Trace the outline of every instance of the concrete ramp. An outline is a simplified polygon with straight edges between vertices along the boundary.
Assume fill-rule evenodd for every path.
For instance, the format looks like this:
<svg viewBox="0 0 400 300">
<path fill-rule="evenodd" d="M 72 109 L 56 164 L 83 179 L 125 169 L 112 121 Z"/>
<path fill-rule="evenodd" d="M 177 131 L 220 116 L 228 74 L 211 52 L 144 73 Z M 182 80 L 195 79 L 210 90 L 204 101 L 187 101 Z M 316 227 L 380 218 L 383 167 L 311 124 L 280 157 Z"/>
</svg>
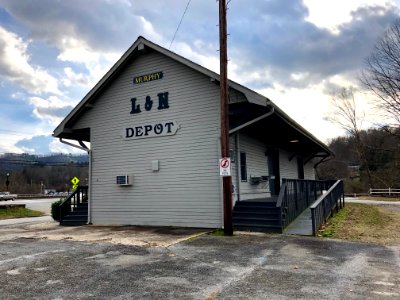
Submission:
<svg viewBox="0 0 400 300">
<path fill-rule="evenodd" d="M 311 212 L 310 208 L 307 208 L 303 213 L 299 215 L 296 219 L 287 226 L 284 231 L 285 234 L 297 235 L 308 236 L 312 236 L 312 223 Z"/>
</svg>

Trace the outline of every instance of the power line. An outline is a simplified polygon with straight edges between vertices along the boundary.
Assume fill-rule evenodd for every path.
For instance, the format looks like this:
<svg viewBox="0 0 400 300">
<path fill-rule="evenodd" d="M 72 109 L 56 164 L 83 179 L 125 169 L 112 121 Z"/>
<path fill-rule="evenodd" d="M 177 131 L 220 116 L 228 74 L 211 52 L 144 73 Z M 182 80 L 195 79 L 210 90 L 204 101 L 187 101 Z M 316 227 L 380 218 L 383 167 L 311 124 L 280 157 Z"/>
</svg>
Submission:
<svg viewBox="0 0 400 300">
<path fill-rule="evenodd" d="M 172 39 L 168 49 L 170 49 L 172 45 L 172 44 L 174 41 L 177 33 L 179 29 L 185 15 L 187 11 L 190 4 L 191 0 L 188 0 L 188 2 L 182 16 L 178 25 Z"/>
</svg>

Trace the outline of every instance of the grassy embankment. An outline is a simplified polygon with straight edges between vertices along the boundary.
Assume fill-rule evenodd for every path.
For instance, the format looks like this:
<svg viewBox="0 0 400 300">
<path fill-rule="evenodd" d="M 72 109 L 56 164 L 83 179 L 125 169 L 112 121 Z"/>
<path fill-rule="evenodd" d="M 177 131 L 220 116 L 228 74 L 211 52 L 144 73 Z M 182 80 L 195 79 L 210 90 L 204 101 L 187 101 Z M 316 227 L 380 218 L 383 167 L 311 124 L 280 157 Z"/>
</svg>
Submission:
<svg viewBox="0 0 400 300">
<path fill-rule="evenodd" d="M 400 206 L 385 205 L 380 206 L 361 204 L 352 204 L 348 203 L 345 208 L 328 221 L 319 232 L 319 236 L 340 239 L 373 243 L 377 243 L 387 245 L 400 245 Z"/>
</svg>

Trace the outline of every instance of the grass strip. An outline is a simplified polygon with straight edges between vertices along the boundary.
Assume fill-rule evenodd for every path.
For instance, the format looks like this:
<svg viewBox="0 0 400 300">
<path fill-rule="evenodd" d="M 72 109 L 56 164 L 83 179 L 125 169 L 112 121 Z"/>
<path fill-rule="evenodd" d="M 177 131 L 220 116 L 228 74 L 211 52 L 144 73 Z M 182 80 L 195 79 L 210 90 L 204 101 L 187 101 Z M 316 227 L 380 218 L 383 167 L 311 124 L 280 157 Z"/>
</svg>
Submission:
<svg viewBox="0 0 400 300">
<path fill-rule="evenodd" d="M 359 200 L 357 199 L 364 200 L 368 200 L 381 201 L 398 202 L 400 201 L 400 198 L 396 197 L 392 197 L 376 196 L 361 196 L 353 199 L 355 200 Z"/>
<path fill-rule="evenodd" d="M 43 216 L 44 214 L 43 212 L 32 210 L 25 208 L 7 208 L 3 209 L 0 209 L 0 220 L 16 218 L 35 217 Z"/>
</svg>

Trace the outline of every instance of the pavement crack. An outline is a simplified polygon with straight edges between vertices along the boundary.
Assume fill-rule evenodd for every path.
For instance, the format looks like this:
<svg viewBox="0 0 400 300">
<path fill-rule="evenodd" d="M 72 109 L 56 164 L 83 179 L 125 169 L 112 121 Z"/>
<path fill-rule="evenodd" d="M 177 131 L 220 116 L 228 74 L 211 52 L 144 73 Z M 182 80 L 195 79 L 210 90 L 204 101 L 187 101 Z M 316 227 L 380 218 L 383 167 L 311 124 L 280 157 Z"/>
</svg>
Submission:
<svg viewBox="0 0 400 300">
<path fill-rule="evenodd" d="M 11 262 L 22 260 L 29 259 L 39 256 L 47 255 L 48 254 L 65 252 L 65 250 L 52 250 L 54 251 L 49 251 L 37 253 L 29 255 L 24 255 L 17 257 L 5 260 L 0 261 L 0 265 L 2 265 Z"/>
</svg>

